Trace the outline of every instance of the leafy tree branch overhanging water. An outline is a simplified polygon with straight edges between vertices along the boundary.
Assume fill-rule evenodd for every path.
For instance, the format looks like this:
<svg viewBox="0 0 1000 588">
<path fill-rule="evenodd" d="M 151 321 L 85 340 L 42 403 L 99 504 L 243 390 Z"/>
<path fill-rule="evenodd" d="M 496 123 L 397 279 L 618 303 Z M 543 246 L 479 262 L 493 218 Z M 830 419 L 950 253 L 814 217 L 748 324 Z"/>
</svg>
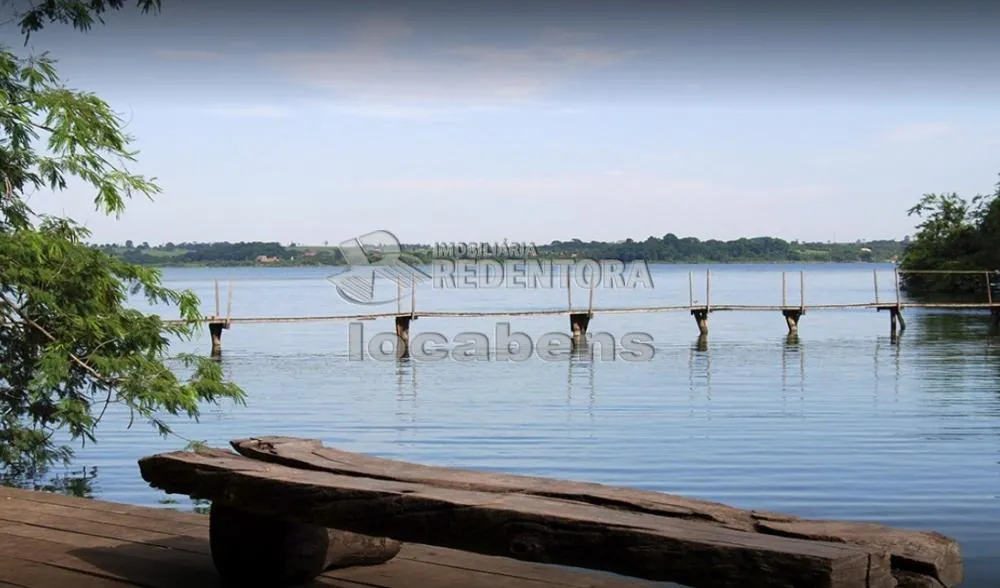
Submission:
<svg viewBox="0 0 1000 588">
<path fill-rule="evenodd" d="M 129 199 L 137 195 L 153 198 L 160 191 L 154 180 L 131 172 L 127 166 L 138 156 L 118 114 L 97 95 L 68 88 L 58 78 L 55 60 L 46 54 L 22 54 L 22 48 L 0 47 L 0 328 L 0 480 L 31 479 L 55 463 L 70 461 L 76 443 L 96 440 L 96 428 L 109 404 L 123 404 L 134 419 L 147 420 L 160 434 L 171 434 L 164 415 L 185 415 L 197 419 L 202 403 L 246 399 L 243 390 L 223 378 L 220 366 L 209 359 L 190 355 L 169 357 L 170 339 L 192 337 L 200 325 L 165 325 L 158 315 L 148 315 L 126 306 L 129 296 L 140 294 L 153 303 L 175 306 L 183 318 L 200 319 L 199 300 L 191 291 L 174 291 L 163 286 L 158 271 L 113 257 L 85 243 L 89 232 L 69 218 L 34 213 L 26 197 L 38 191 L 62 191 L 72 177 L 91 187 L 96 209 L 119 216 Z M 24 37 L 51 24 L 68 24 L 83 32 L 91 28 L 105 11 L 123 9 L 124 0 L 47 0 L 33 3 L 5 2 L 18 17 L 0 26 L 18 27 Z M 148 12 L 159 9 L 159 0 L 139 0 L 138 9 Z M 178 361 L 181 369 L 169 370 L 170 361 Z"/>
</svg>

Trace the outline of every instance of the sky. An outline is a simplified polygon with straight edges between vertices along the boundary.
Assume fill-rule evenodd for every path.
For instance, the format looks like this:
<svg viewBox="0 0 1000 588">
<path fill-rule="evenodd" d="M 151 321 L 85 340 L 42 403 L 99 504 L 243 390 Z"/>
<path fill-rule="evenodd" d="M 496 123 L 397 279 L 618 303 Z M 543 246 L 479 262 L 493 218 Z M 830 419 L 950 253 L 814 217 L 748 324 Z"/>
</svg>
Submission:
<svg viewBox="0 0 1000 588">
<path fill-rule="evenodd" d="M 20 53 L 50 51 L 67 86 L 96 93 L 122 115 L 140 153 L 132 170 L 155 177 L 163 192 L 153 201 L 135 198 L 120 220 L 94 211 L 92 191 L 77 183 L 61 194 L 35 193 L 30 204 L 39 212 L 69 215 L 91 228 L 94 242 L 273 241 L 331 245 L 374 230 L 389 230 L 405 243 L 644 239 L 669 233 L 706 239 L 764 236 L 813 241 L 900 238 L 915 231 L 906 210 L 927 192 L 992 193 L 1000 171 L 1000 36 L 1000 9 L 986 2 L 910 3 L 611 2 L 378 2 L 164 0 L 161 14 L 144 16 L 129 7 L 85 34 L 57 24 L 32 36 L 27 46 L 11 23 L 0 27 L 0 41 Z"/>
</svg>

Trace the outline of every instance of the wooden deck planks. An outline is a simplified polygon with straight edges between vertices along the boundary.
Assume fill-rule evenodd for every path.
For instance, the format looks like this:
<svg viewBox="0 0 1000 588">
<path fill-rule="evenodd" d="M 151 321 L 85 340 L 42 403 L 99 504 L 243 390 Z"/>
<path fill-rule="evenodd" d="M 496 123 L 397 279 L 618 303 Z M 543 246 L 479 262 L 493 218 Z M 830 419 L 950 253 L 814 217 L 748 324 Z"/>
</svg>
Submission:
<svg viewBox="0 0 1000 588">
<path fill-rule="evenodd" d="M 0 487 L 0 586 L 18 586 L 24 588 L 47 588 L 58 585 L 74 585 L 89 588 L 122 588 L 139 585 L 149 588 L 172 588 L 181 584 L 188 588 L 218 588 L 218 578 L 211 562 L 208 541 L 208 516 L 76 498 Z M 350 568 L 326 573 L 309 585 L 348 588 L 408 588 L 417 585 L 478 588 L 551 588 L 555 587 L 630 588 L 652 587 L 657 584 L 551 567 L 445 549 L 406 544 L 398 557 L 383 565 Z"/>
</svg>

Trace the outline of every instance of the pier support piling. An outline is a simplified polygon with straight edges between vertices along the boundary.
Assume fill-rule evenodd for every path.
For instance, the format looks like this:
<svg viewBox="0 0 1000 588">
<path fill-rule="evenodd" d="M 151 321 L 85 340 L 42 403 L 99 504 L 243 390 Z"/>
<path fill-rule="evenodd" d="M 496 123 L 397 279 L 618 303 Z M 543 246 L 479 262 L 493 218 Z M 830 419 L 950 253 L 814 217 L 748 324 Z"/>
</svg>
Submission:
<svg viewBox="0 0 1000 588">
<path fill-rule="evenodd" d="M 901 334 L 906 329 L 906 324 L 901 311 L 900 307 L 897 306 L 889 309 L 890 313 L 890 320 L 891 332 L 894 336 L 897 332 Z"/>
<path fill-rule="evenodd" d="M 800 309 L 784 309 L 782 312 L 787 324 L 789 334 L 794 334 L 798 332 L 798 323 L 804 311 Z"/>
<path fill-rule="evenodd" d="M 209 330 L 211 338 L 211 343 L 212 347 L 211 354 L 213 356 L 220 356 L 222 351 L 221 341 L 223 329 L 229 327 L 228 323 L 224 321 L 214 321 L 209 323 Z"/>
<path fill-rule="evenodd" d="M 1000 308 L 993 307 L 995 308 L 991 308 L 991 325 L 994 330 L 1000 330 Z"/>
<path fill-rule="evenodd" d="M 704 336 L 708 334 L 708 309 L 691 309 L 691 315 L 695 318 L 699 331 L 700 335 Z"/>
<path fill-rule="evenodd" d="M 409 352 L 408 348 L 409 340 L 409 329 L 412 316 L 408 315 L 395 316 L 395 324 L 397 339 L 397 348 L 396 350 L 398 358 L 405 358 L 409 357 Z"/>
<path fill-rule="evenodd" d="M 570 322 L 573 347 L 575 348 L 585 341 L 589 322 L 592 316 L 588 311 L 587 313 L 570 313 Z"/>
</svg>

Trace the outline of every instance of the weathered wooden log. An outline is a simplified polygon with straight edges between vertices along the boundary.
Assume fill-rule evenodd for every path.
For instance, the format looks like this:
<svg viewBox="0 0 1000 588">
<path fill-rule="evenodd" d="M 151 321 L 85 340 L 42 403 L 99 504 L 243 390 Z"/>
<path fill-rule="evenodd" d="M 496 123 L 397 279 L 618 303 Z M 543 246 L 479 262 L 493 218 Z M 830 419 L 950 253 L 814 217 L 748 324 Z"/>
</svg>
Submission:
<svg viewBox="0 0 1000 588">
<path fill-rule="evenodd" d="M 947 587 L 957 586 L 963 580 L 963 563 L 957 542 L 940 534 L 931 532 L 915 532 L 893 528 L 878 524 L 823 521 L 796 520 L 780 522 L 760 521 L 757 528 L 762 531 L 792 537 L 840 542 L 882 549 L 891 553 L 893 568 L 916 574 L 927 575 Z"/>
<path fill-rule="evenodd" d="M 898 529 L 872 523 L 810 520 L 782 514 L 738 509 L 719 503 L 697 500 L 661 493 L 636 490 L 591 483 L 563 481 L 536 477 L 469 471 L 422 465 L 347 452 L 323 446 L 319 440 L 279 437 L 262 437 L 231 441 L 232 448 L 247 457 L 297 468 L 378 479 L 429 484 L 439 487 L 495 492 L 514 492 L 581 502 L 640 513 L 708 522 L 727 528 L 793 537 L 851 544 L 891 553 L 893 568 L 932 577 L 948 588 L 959 585 L 963 577 L 963 564 L 958 542 L 935 532 Z"/>
<path fill-rule="evenodd" d="M 424 465 L 342 451 L 324 446 L 317 440 L 282 437 L 262 437 L 231 442 L 232 448 L 246 457 L 296 468 L 381 480 L 430 484 L 437 487 L 503 493 L 516 493 L 575 501 L 612 508 L 671 517 L 687 520 L 712 522 L 728 528 L 750 531 L 754 530 L 754 514 L 758 512 L 739 509 L 720 503 L 696 500 L 678 496 L 586 482 L 577 482 L 538 477 L 474 471 Z M 773 520 L 798 520 L 791 516 L 759 512 Z"/>
<path fill-rule="evenodd" d="M 395 557 L 401 549 L 400 543 L 391 539 L 371 537 L 311 524 L 294 522 L 233 507 L 217 501 L 212 504 L 210 515 L 210 543 L 213 562 L 223 581 L 234 586 L 258 585 L 275 586 L 289 586 L 308 582 L 326 570 L 358 565 L 369 565 L 383 563 Z"/>
<path fill-rule="evenodd" d="M 930 576 L 901 570 L 894 570 L 893 574 L 896 581 L 896 588 L 943 588 L 946 586 L 936 579 Z"/>
<path fill-rule="evenodd" d="M 889 554 L 840 543 L 796 539 L 732 529 L 723 526 L 516 492 L 487 492 L 305 470 L 259 461 L 223 451 L 173 452 L 144 458 L 139 463 L 143 479 L 166 492 L 224 501 L 229 506 L 290 520 L 370 535 L 531 561 L 603 570 L 656 581 L 673 581 L 697 588 L 808 587 L 821 588 L 892 588 L 895 584 L 891 571 Z"/>
</svg>

